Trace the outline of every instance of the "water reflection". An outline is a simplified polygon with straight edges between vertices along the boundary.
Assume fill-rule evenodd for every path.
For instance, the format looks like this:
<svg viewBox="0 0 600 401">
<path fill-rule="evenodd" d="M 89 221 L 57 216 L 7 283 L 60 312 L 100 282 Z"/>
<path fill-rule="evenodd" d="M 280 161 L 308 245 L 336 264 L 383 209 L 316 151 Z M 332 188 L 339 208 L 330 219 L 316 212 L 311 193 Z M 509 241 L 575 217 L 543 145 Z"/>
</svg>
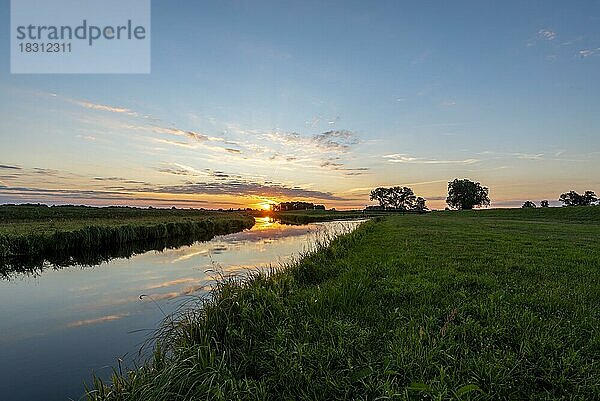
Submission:
<svg viewBox="0 0 600 401">
<path fill-rule="evenodd" d="M 0 360 L 0 392 L 3 400 L 64 400 L 68 397 L 78 399 L 82 393 L 82 382 L 88 379 L 91 371 L 108 376 L 117 356 L 124 356 L 125 360 L 131 362 L 137 357 L 137 350 L 166 314 L 173 313 L 187 298 L 202 296 L 210 289 L 212 270 L 241 274 L 248 268 L 269 268 L 287 260 L 291 255 L 308 250 L 317 236 L 352 229 L 360 222 L 331 222 L 298 226 L 283 225 L 265 218 L 259 219 L 252 229 L 233 234 L 215 237 L 211 240 L 161 252 L 152 251 L 125 259 L 115 259 L 87 269 L 74 266 L 58 270 L 47 270 L 43 275 L 13 274 L 10 280 L 0 281 L 0 348 L 3 354 Z"/>
</svg>

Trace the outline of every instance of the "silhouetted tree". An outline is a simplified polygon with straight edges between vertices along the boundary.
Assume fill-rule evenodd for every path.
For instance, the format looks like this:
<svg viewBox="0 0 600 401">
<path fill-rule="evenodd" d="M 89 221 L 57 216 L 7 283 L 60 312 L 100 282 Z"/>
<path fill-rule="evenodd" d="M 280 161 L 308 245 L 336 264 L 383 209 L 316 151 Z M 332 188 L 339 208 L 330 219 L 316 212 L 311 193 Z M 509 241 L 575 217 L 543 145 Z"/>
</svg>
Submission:
<svg viewBox="0 0 600 401">
<path fill-rule="evenodd" d="M 428 210 L 427 206 L 426 205 L 426 201 L 425 199 L 421 197 L 417 197 L 414 209 L 418 211 L 424 211 Z"/>
<path fill-rule="evenodd" d="M 306 202 L 301 202 L 295 201 L 297 202 L 284 202 L 276 204 L 270 206 L 272 211 L 284 211 L 305 210 L 325 210 L 325 205 L 316 205 L 312 203 Z"/>
<path fill-rule="evenodd" d="M 456 209 L 465 210 L 469 210 L 476 206 L 490 206 L 490 200 L 488 194 L 489 191 L 487 187 L 483 187 L 480 183 L 471 181 L 467 179 L 456 179 L 448 184 L 448 196 L 446 201 L 449 206 Z"/>
<path fill-rule="evenodd" d="M 527 200 L 529 201 L 524 202 L 524 205 L 523 203 L 522 208 L 536 208 L 536 204 L 534 202 Z"/>
<path fill-rule="evenodd" d="M 400 210 L 410 210 L 414 209 L 416 201 L 416 197 L 414 193 L 411 188 L 407 187 L 403 187 L 395 186 L 397 187 L 390 188 L 389 191 L 390 206 L 395 209 Z"/>
<path fill-rule="evenodd" d="M 565 206 L 588 206 L 592 205 L 598 201 L 596 194 L 592 191 L 587 191 L 582 195 L 574 191 L 569 191 L 571 192 L 561 194 L 559 199 L 563 204 Z"/>
<path fill-rule="evenodd" d="M 376 200 L 382 208 L 389 207 L 389 205 L 388 196 L 389 192 L 387 188 L 379 187 L 371 191 L 370 196 L 370 200 Z"/>
<path fill-rule="evenodd" d="M 540 203 L 540 207 L 545 208 L 549 207 L 549 203 L 548 200 L 542 200 Z"/>
<path fill-rule="evenodd" d="M 381 208 L 388 209 L 401 210 L 405 211 L 412 210 L 424 211 L 428 209 L 425 204 L 425 199 L 421 197 L 417 197 L 410 187 L 406 187 L 394 186 L 396 187 L 386 188 L 379 187 L 371 191 L 370 200 L 377 200 Z"/>
</svg>

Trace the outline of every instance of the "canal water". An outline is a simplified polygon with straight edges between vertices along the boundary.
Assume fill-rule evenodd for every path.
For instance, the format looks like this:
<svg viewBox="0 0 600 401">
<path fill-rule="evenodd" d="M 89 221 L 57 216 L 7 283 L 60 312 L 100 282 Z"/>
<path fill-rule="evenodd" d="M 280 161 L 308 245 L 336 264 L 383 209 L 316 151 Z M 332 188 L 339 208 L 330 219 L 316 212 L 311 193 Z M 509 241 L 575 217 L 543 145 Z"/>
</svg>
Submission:
<svg viewBox="0 0 600 401">
<path fill-rule="evenodd" d="M 37 274 L 14 274 L 0 279 L 0 399 L 4 401 L 32 401 L 77 400 L 84 399 L 84 382 L 89 383 L 92 372 L 104 378 L 109 377 L 119 358 L 129 365 L 144 358 L 138 353 L 144 342 L 149 339 L 164 318 L 191 301 L 206 295 L 217 274 L 243 274 L 250 269 L 266 269 L 279 266 L 313 247 L 316 241 L 350 231 L 361 222 L 355 221 L 318 223 L 305 225 L 285 225 L 260 217 L 253 228 L 237 233 L 216 237 L 209 241 L 160 252 L 152 251 L 125 259 L 117 259 L 95 266 L 74 266 L 58 269 L 48 268 Z"/>
</svg>

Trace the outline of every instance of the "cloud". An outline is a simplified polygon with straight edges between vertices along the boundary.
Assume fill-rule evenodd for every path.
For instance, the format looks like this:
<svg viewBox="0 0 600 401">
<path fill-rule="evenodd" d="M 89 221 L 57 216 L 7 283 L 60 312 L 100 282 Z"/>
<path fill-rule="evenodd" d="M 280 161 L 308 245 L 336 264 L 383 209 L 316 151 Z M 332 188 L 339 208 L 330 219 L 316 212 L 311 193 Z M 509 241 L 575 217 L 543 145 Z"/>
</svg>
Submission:
<svg viewBox="0 0 600 401">
<path fill-rule="evenodd" d="M 600 53 L 600 46 L 599 48 L 595 48 L 583 49 L 578 52 L 579 56 L 580 56 L 583 58 L 585 58 Z"/>
<path fill-rule="evenodd" d="M 338 162 L 330 160 L 324 161 L 320 164 L 320 167 L 329 169 L 335 171 L 342 171 L 345 175 L 352 176 L 362 175 L 367 174 L 370 169 L 365 167 L 351 168 L 345 167 L 343 163 Z"/>
<path fill-rule="evenodd" d="M 157 197 L 150 197 L 140 196 L 136 193 L 118 191 L 100 190 L 56 189 L 50 189 L 31 187 L 18 187 L 4 186 L 0 185 L 0 200 L 13 202 L 20 201 L 45 201 L 53 203 L 57 201 L 61 201 L 69 203 L 74 202 L 97 201 L 106 201 L 111 202 L 122 201 L 159 202 L 170 203 L 174 202 L 179 203 L 199 204 L 208 202 L 204 200 L 169 199 Z"/>
<path fill-rule="evenodd" d="M 332 130 L 310 136 L 305 136 L 295 133 L 283 133 L 275 131 L 265 134 L 265 137 L 272 142 L 287 145 L 296 145 L 314 152 L 315 147 L 319 150 L 326 152 L 346 152 L 351 146 L 359 143 L 358 137 L 354 132 L 347 130 Z"/>
<path fill-rule="evenodd" d="M 153 126 L 152 130 L 157 133 L 166 134 L 185 137 L 191 140 L 199 142 L 207 141 L 212 140 L 222 140 L 219 138 L 212 138 L 206 135 L 201 134 L 193 131 L 189 131 L 183 130 L 177 128 L 167 127 Z"/>
<path fill-rule="evenodd" d="M 308 189 L 297 186 L 290 187 L 282 184 L 270 183 L 262 183 L 246 180 L 231 180 L 224 182 L 193 182 L 176 185 L 171 185 L 161 186 L 154 188 L 139 188 L 143 192 L 151 192 L 167 194 L 193 194 L 216 195 L 229 195 L 246 197 L 250 196 L 255 197 L 276 197 L 294 198 L 332 200 L 343 200 L 343 199 L 331 193 Z"/>
<path fill-rule="evenodd" d="M 513 156 L 519 159 L 538 160 L 542 159 L 544 156 L 544 154 L 542 153 L 535 154 L 521 153 L 514 153 L 510 155 Z"/>
<path fill-rule="evenodd" d="M 126 108 L 109 106 L 107 105 L 98 104 L 87 101 L 75 101 L 75 103 L 83 107 L 90 109 L 110 112 L 114 113 L 125 114 L 131 116 L 138 116 L 140 115 L 136 112 Z"/>
<path fill-rule="evenodd" d="M 0 169 L 13 170 L 22 170 L 22 168 L 18 166 L 6 165 L 0 164 Z"/>
<path fill-rule="evenodd" d="M 476 159 L 454 160 L 448 160 L 430 159 L 420 158 L 412 156 L 405 154 L 390 154 L 382 156 L 390 162 L 395 163 L 420 164 L 466 164 L 466 165 L 478 163 L 480 160 Z"/>
<path fill-rule="evenodd" d="M 550 41 L 555 39 L 557 35 L 556 32 L 553 31 L 548 29 L 540 29 L 538 32 L 538 36 L 541 40 L 542 39 Z"/>
<path fill-rule="evenodd" d="M 358 144 L 358 137 L 353 132 L 346 130 L 333 130 L 318 134 L 313 136 L 313 140 L 321 147 L 328 150 L 335 150 L 344 151 L 348 149 L 352 145 Z"/>
<path fill-rule="evenodd" d="M 479 155 L 492 156 L 497 159 L 502 158 L 510 158 L 530 160 L 540 160 L 545 157 L 545 153 L 526 153 L 520 152 L 508 153 L 504 153 L 492 151 L 485 151 L 477 153 Z"/>
<path fill-rule="evenodd" d="M 125 184 L 146 185 L 150 185 L 150 184 L 144 181 L 139 181 L 118 177 L 95 177 L 92 179 L 96 181 L 107 182 L 116 182 Z"/>
<path fill-rule="evenodd" d="M 206 168 L 201 170 L 188 166 L 177 163 L 171 163 L 157 169 L 160 172 L 174 175 L 190 177 L 212 177 L 217 179 L 236 178 L 243 178 L 239 175 L 230 174 L 222 171 L 217 171 Z"/>
<path fill-rule="evenodd" d="M 537 42 L 542 41 L 552 41 L 557 37 L 557 33 L 554 31 L 550 29 L 546 28 L 539 29 L 535 36 L 528 41 L 527 46 L 530 47 L 534 46 Z"/>
<path fill-rule="evenodd" d="M 94 136 L 90 135 L 77 135 L 76 137 L 80 139 L 82 139 L 90 141 L 95 141 L 98 139 Z"/>
</svg>

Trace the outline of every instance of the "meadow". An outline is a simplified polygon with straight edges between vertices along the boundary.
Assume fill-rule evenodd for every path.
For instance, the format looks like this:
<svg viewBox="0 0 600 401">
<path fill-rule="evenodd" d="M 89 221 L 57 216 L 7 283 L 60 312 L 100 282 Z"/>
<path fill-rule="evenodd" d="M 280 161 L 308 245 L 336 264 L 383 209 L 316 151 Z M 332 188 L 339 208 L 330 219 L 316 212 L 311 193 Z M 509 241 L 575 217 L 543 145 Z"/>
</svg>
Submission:
<svg viewBox="0 0 600 401">
<path fill-rule="evenodd" d="M 31 270 L 40 269 L 46 260 L 57 266 L 64 266 L 74 264 L 92 265 L 114 257 L 126 257 L 152 249 L 160 250 L 192 243 L 197 240 L 205 240 L 219 234 L 226 234 L 252 227 L 254 219 L 247 214 L 231 212 L 222 212 L 188 209 L 144 209 L 128 207 L 114 207 L 98 208 L 82 206 L 0 205 L 0 273 L 5 273 L 15 270 Z"/>
<path fill-rule="evenodd" d="M 168 321 L 156 334 L 154 357 L 138 368 L 117 370 L 110 383 L 94 378 L 88 400 L 331 400 L 498 399 L 577 400 L 600 399 L 600 241 L 600 207 L 443 212 L 377 217 L 269 275 L 257 273 L 245 282 L 225 277 L 205 300 Z"/>
</svg>

